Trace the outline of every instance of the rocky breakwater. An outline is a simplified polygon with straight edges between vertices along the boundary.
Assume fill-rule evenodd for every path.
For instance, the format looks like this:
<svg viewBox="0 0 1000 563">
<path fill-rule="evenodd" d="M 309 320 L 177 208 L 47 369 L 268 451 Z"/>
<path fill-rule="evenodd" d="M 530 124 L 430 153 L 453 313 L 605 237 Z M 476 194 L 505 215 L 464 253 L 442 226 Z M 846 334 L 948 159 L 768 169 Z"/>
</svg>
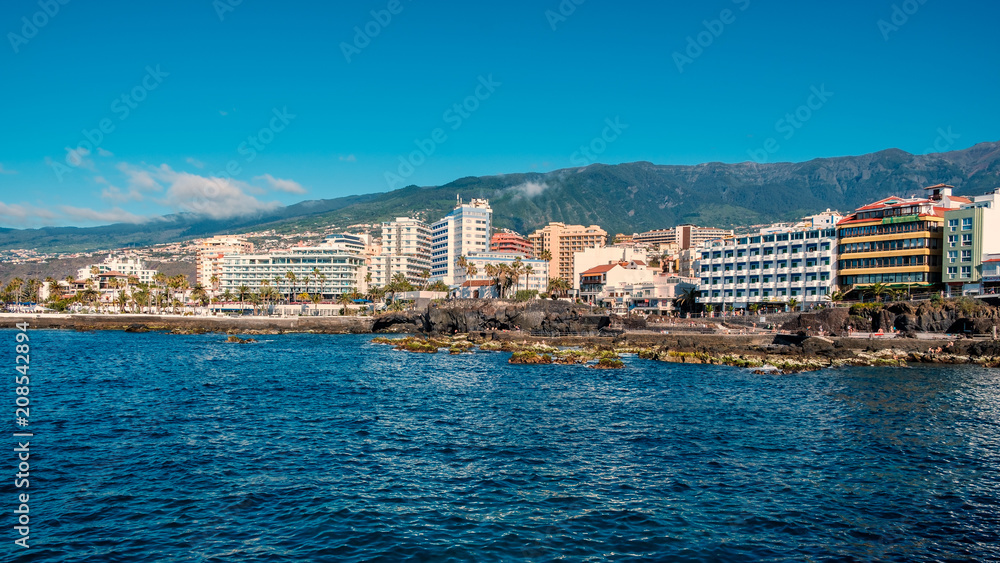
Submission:
<svg viewBox="0 0 1000 563">
<path fill-rule="evenodd" d="M 499 331 L 515 331 L 538 332 L 555 335 L 596 333 L 610 324 L 609 316 L 592 314 L 590 307 L 557 300 L 535 300 L 524 302 L 501 300 L 452 300 L 430 304 L 427 309 L 383 314 L 375 318 L 372 327 L 372 332 L 441 334 L 445 335 Z"/>
<path fill-rule="evenodd" d="M 814 312 L 804 313 L 784 324 L 781 329 L 793 332 L 805 331 L 812 333 L 822 330 L 826 334 L 837 336 L 848 334 L 848 326 L 859 332 L 890 332 L 894 330 L 905 336 L 911 336 L 919 332 L 965 335 L 992 335 L 994 327 L 1000 327 L 1000 308 L 974 298 L 965 297 L 936 301 L 877 303 L 867 303 L 825 308 Z"/>
</svg>

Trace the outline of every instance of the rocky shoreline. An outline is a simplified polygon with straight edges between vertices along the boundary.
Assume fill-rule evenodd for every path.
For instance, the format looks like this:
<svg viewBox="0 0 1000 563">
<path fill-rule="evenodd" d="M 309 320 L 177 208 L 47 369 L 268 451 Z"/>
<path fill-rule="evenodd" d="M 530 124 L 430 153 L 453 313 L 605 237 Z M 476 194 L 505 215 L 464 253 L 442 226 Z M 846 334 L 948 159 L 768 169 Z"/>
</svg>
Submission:
<svg viewBox="0 0 1000 563">
<path fill-rule="evenodd" d="M 529 302 L 458 300 L 431 304 L 426 310 L 391 313 L 373 317 L 212 317 L 172 315 L 0 315 L 0 328 L 13 328 L 17 322 L 28 322 L 32 328 L 70 329 L 79 331 L 118 330 L 137 333 L 155 331 L 177 334 L 218 333 L 241 336 L 290 333 L 349 334 L 391 333 L 424 335 L 392 343 L 407 352 L 435 353 L 444 348 L 450 353 L 465 353 L 473 347 L 511 352 L 515 363 L 581 364 L 610 369 L 620 367 L 620 354 L 631 353 L 645 359 L 678 363 L 728 365 L 763 370 L 790 372 L 851 365 L 897 366 L 918 363 L 1000 365 L 1000 341 L 970 336 L 989 334 L 1000 318 L 995 307 L 959 301 L 940 304 L 901 303 L 857 308 L 831 308 L 800 315 L 784 324 L 782 333 L 719 334 L 712 328 L 684 325 L 648 326 L 640 319 L 619 319 L 617 324 L 627 330 L 610 330 L 612 319 L 585 306 L 562 301 L 538 300 Z M 851 338 L 848 329 L 895 331 L 894 338 Z M 922 329 L 946 330 L 961 326 L 970 337 L 916 332 Z M 734 318 L 698 321 L 713 327 L 730 326 Z"/>
<path fill-rule="evenodd" d="M 674 363 L 722 365 L 753 369 L 758 372 L 790 373 L 848 366 L 886 366 L 901 367 L 913 364 L 971 364 L 986 367 L 1000 367 L 1000 341 L 963 339 L 918 340 L 914 339 L 875 340 L 841 337 L 812 337 L 793 335 L 633 335 L 627 333 L 614 338 L 588 337 L 530 337 L 515 333 L 482 332 L 439 337 L 377 337 L 372 342 L 390 345 L 403 352 L 436 353 L 443 349 L 452 354 L 465 353 L 473 349 L 510 352 L 510 364 L 579 364 L 597 368 L 621 368 L 620 355 L 633 354 L 642 359 Z"/>
</svg>

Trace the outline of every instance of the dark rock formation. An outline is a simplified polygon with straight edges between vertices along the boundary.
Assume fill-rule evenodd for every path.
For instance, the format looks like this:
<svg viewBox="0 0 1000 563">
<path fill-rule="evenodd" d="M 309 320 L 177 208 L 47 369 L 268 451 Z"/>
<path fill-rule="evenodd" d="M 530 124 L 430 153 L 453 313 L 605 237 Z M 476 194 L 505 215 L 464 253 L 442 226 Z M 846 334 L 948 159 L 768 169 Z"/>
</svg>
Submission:
<svg viewBox="0 0 1000 563">
<path fill-rule="evenodd" d="M 455 300 L 442 303 L 433 303 L 424 311 L 412 311 L 401 313 L 389 313 L 375 318 L 372 332 L 421 332 L 433 334 L 452 334 L 500 330 L 517 331 L 536 331 L 555 334 L 595 332 L 610 325 L 608 316 L 590 314 L 590 307 L 569 303 L 564 301 L 540 300 L 521 302 L 494 300 Z"/>
</svg>

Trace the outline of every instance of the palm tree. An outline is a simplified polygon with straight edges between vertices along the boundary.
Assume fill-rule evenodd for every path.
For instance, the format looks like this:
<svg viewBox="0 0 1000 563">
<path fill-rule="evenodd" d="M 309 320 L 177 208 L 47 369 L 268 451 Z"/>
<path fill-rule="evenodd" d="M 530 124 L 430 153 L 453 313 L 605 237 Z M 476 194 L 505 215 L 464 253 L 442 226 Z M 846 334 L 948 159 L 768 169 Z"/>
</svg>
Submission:
<svg viewBox="0 0 1000 563">
<path fill-rule="evenodd" d="M 287 279 L 289 283 L 288 299 L 290 305 L 294 294 L 294 289 L 297 279 L 295 274 L 290 270 L 285 273 L 285 279 Z"/>
<path fill-rule="evenodd" d="M 890 291 L 890 288 L 885 284 L 881 282 L 876 282 L 878 283 L 873 284 L 866 289 L 866 293 L 876 298 L 877 300 L 882 301 L 884 295 Z"/>
<path fill-rule="evenodd" d="M 553 278 L 550 278 L 548 284 L 548 292 L 552 295 L 557 297 L 560 296 L 565 296 L 566 292 L 570 289 L 569 283 L 561 277 L 557 277 Z"/>
<path fill-rule="evenodd" d="M 546 261 L 550 261 L 552 260 L 552 256 L 550 251 L 548 250 L 542 250 L 539 254 L 539 258 L 542 260 Z"/>
<path fill-rule="evenodd" d="M 431 276 L 430 270 L 425 269 L 418 274 L 422 281 L 421 286 L 421 291 L 425 289 L 428 283 L 428 281 Z"/>
<path fill-rule="evenodd" d="M 524 273 L 524 268 L 520 256 L 517 256 L 512 263 L 508 266 L 509 270 L 509 275 L 514 279 L 514 286 L 515 294 L 519 287 L 519 282 L 520 278 Z"/>
<path fill-rule="evenodd" d="M 797 300 L 797 299 L 793 297 L 788 300 L 787 304 L 791 312 L 794 312 L 799 305 L 799 300 Z"/>
<path fill-rule="evenodd" d="M 219 276 L 216 274 L 212 274 L 210 277 L 210 282 L 212 286 L 212 288 L 214 292 L 218 292 L 219 288 L 220 280 Z"/>
<path fill-rule="evenodd" d="M 698 299 L 700 292 L 697 288 L 692 286 L 682 291 L 680 295 L 674 301 L 675 306 L 685 309 L 689 313 L 693 311 Z"/>
<path fill-rule="evenodd" d="M 337 298 L 337 302 L 342 305 L 340 312 L 341 315 L 346 315 L 347 309 L 348 304 L 350 304 L 352 300 L 350 295 L 346 293 L 341 293 Z"/>
</svg>

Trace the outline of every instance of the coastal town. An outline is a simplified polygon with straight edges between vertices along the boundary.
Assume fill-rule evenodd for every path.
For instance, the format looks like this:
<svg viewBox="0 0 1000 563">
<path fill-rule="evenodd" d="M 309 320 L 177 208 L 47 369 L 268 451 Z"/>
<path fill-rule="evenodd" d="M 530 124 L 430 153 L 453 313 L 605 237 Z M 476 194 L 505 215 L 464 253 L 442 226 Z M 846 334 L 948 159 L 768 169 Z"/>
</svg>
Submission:
<svg viewBox="0 0 1000 563">
<path fill-rule="evenodd" d="M 528 235 L 493 227 L 493 212 L 487 199 L 456 200 L 454 210 L 433 224 L 408 216 L 342 233 L 286 235 L 267 233 L 223 235 L 143 249 L 117 249 L 63 279 L 12 279 L 2 289 L 2 299 L 11 311 L 112 312 L 263 315 L 355 315 L 402 309 L 421 299 L 562 299 L 602 307 L 612 314 L 652 317 L 726 316 L 809 310 L 843 301 L 994 295 L 1000 285 L 1000 191 L 969 197 L 954 195 L 952 186 L 940 184 L 925 188 L 922 197 L 887 197 L 846 213 L 828 210 L 794 222 L 758 226 L 738 232 L 708 226 L 682 225 L 639 233 L 610 235 L 598 225 L 568 225 L 554 221 Z M 167 275 L 146 266 L 144 259 L 156 256 L 182 261 L 194 255 L 195 275 Z M 8 251 L 8 260 L 33 260 L 31 251 Z"/>
</svg>

